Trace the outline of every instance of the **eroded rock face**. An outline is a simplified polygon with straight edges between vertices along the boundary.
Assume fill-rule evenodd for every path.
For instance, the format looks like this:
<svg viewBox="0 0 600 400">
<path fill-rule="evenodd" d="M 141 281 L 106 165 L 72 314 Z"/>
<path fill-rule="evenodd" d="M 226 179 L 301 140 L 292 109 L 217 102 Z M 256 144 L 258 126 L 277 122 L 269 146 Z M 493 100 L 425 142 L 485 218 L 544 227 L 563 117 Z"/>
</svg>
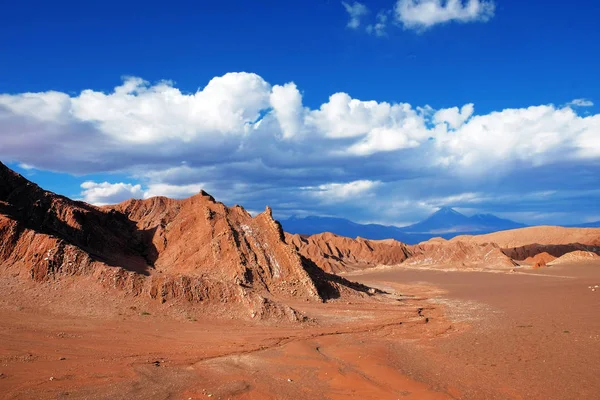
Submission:
<svg viewBox="0 0 600 400">
<path fill-rule="evenodd" d="M 436 240 L 429 242 L 425 242 L 409 247 L 413 255 L 402 264 L 405 266 L 432 266 L 439 267 L 501 269 L 512 269 L 516 264 L 513 260 L 505 255 L 497 244 L 493 243 L 478 244 L 476 243 L 468 243 L 457 241 L 442 241 Z"/>
<path fill-rule="evenodd" d="M 534 267 L 540 267 L 544 266 L 557 258 L 546 252 L 541 252 L 543 253 L 539 253 L 532 257 L 529 257 L 523 261 L 530 263 L 534 265 Z"/>
<path fill-rule="evenodd" d="M 569 228 L 554 226 L 535 226 L 531 227 L 496 232 L 488 234 L 474 236 L 466 235 L 456 236 L 449 241 L 453 242 L 486 243 L 495 243 L 504 249 L 517 248 L 530 245 L 567 245 L 576 244 L 600 247 L 600 228 Z"/>
<path fill-rule="evenodd" d="M 354 239 L 343 237 L 330 233 L 324 233 L 305 237 L 298 235 L 286 234 L 286 241 L 297 249 L 305 258 L 309 259 L 326 272 L 338 273 L 378 266 L 379 265 L 397 265 L 407 259 L 411 254 L 406 245 L 394 240 L 369 240 L 361 238 Z"/>
<path fill-rule="evenodd" d="M 596 246 L 588 245 L 577 243 L 571 243 L 573 244 L 552 245 L 544 244 L 546 245 L 536 244 L 527 245 L 513 248 L 503 248 L 502 251 L 508 256 L 516 260 L 526 261 L 526 260 L 534 257 L 539 254 L 548 254 L 556 258 L 560 257 L 568 253 L 579 250 L 584 251 L 589 251 L 599 253 L 600 251 L 600 247 Z"/>
<path fill-rule="evenodd" d="M 0 163 L 0 273 L 16 275 L 40 281 L 50 281 L 69 277 L 86 276 L 95 278 L 103 286 L 122 290 L 126 295 L 143 296 L 163 302 L 173 300 L 244 305 L 253 310 L 253 316 L 264 317 L 271 315 L 299 319 L 299 314 L 284 304 L 286 300 L 322 301 L 342 295 L 364 296 L 365 288 L 317 270 L 292 247 L 286 244 L 281 226 L 272 217 L 270 208 L 254 218 L 240 206 L 229 208 L 204 192 L 184 200 L 175 200 L 159 197 L 143 200 L 130 200 L 117 205 L 99 208 L 45 191 Z"/>
<path fill-rule="evenodd" d="M 254 218 L 240 206 L 229 208 L 204 192 L 184 200 L 175 200 L 159 197 L 146 200 L 130 200 L 106 209 L 115 210 L 135 222 L 150 250 L 149 258 L 155 271 L 170 274 L 181 274 L 192 277 L 208 277 L 216 281 L 233 282 L 243 287 L 264 290 L 278 296 L 300 298 L 312 300 L 321 300 L 317 288 L 303 266 L 299 255 L 282 240 L 283 234 L 280 226 L 272 217 L 270 208 Z"/>
<path fill-rule="evenodd" d="M 548 265 L 554 265 L 574 263 L 594 261 L 600 260 L 600 256 L 595 253 L 587 251 L 575 251 L 566 254 L 548 263 Z"/>
</svg>

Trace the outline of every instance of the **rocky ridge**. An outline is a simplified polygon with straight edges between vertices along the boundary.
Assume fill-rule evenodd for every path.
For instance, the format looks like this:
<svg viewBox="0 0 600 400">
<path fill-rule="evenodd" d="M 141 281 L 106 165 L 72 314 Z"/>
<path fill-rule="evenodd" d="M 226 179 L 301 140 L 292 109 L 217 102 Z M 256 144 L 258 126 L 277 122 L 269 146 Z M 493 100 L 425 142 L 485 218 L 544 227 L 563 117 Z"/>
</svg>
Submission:
<svg viewBox="0 0 600 400">
<path fill-rule="evenodd" d="M 293 247 L 286 244 L 283 231 L 269 209 L 254 218 L 240 206 L 229 208 L 203 192 L 184 200 L 174 200 L 160 197 L 143 200 L 130 200 L 115 206 L 96 207 L 45 191 L 0 163 L 0 274 L 46 282 L 82 277 L 92 277 L 104 287 L 119 289 L 124 295 L 153 299 L 160 302 L 179 301 L 200 304 L 228 304 L 234 307 L 241 306 L 255 318 L 285 318 L 298 321 L 304 317 L 285 303 L 292 301 L 322 302 L 342 296 L 367 297 L 367 288 L 323 272 L 301 256 Z"/>
</svg>

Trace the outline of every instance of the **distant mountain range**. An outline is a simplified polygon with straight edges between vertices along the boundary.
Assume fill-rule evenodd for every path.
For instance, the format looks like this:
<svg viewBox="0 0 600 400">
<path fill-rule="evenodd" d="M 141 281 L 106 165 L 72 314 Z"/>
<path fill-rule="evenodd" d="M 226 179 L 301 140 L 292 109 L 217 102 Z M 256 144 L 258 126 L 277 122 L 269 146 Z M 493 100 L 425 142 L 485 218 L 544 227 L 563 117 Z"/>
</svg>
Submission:
<svg viewBox="0 0 600 400">
<path fill-rule="evenodd" d="M 401 227 L 376 224 L 359 224 L 343 218 L 310 216 L 301 218 L 291 217 L 280 221 L 286 232 L 309 235 L 325 232 L 331 232 L 339 235 L 353 238 L 358 237 L 375 240 L 391 238 L 409 244 L 415 244 L 437 236 L 447 239 L 460 235 L 477 235 L 518 228 L 526 227 L 527 225 L 498 217 L 491 214 L 478 214 L 468 217 L 449 207 L 443 207 L 423 221 L 407 226 Z M 567 227 L 592 228 L 600 228 L 600 221 L 566 226 Z"/>
<path fill-rule="evenodd" d="M 596 221 L 594 222 L 585 223 L 574 225 L 569 225 L 565 227 L 591 228 L 600 228 L 600 221 Z"/>
<path fill-rule="evenodd" d="M 343 218 L 321 217 L 312 216 L 300 218 L 294 217 L 280 221 L 286 232 L 310 235 L 325 232 L 330 232 L 340 235 L 354 238 L 358 236 L 373 240 L 392 238 L 408 244 L 415 244 L 433 237 L 442 237 L 448 239 L 458 235 L 469 234 L 482 234 L 505 230 L 525 227 L 527 225 L 500 218 L 491 214 L 478 214 L 468 217 L 449 207 L 444 207 L 439 210 L 424 220 L 415 224 L 403 227 L 381 225 L 377 224 L 359 224 Z"/>
</svg>

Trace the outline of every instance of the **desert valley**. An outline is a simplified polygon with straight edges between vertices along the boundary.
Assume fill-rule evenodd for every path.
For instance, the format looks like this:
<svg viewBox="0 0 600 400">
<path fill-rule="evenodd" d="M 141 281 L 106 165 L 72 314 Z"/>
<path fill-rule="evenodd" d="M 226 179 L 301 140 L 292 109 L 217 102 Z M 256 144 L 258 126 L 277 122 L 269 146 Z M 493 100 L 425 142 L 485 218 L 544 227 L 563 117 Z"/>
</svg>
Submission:
<svg viewBox="0 0 600 400">
<path fill-rule="evenodd" d="M 94 206 L 48 192 L 0 163 L 0 394 L 9 399 L 145 399 L 346 399 L 593 399 L 600 393 L 600 287 L 600 228 L 528 227 L 476 236 L 458 236 L 450 240 L 436 238 L 411 246 L 394 240 L 370 240 L 323 233 L 309 236 L 285 233 L 268 208 L 253 218 L 242 206 L 226 207 L 204 191 L 181 201 L 158 196 L 106 206 Z"/>
</svg>

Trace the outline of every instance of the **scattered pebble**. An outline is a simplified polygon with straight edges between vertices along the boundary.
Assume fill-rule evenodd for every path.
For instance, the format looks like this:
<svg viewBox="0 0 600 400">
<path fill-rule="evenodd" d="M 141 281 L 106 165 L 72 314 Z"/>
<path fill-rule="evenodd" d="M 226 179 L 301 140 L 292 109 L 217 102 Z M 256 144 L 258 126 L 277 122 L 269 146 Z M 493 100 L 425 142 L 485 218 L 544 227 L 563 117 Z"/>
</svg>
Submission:
<svg viewBox="0 0 600 400">
<path fill-rule="evenodd" d="M 52 381 L 54 380 L 54 377 L 50 377 L 49 380 Z"/>
<path fill-rule="evenodd" d="M 289 382 L 293 382 L 293 380 L 289 378 L 286 380 Z"/>
<path fill-rule="evenodd" d="M 66 360 L 66 357 L 60 357 L 59 360 L 61 361 Z"/>
</svg>

